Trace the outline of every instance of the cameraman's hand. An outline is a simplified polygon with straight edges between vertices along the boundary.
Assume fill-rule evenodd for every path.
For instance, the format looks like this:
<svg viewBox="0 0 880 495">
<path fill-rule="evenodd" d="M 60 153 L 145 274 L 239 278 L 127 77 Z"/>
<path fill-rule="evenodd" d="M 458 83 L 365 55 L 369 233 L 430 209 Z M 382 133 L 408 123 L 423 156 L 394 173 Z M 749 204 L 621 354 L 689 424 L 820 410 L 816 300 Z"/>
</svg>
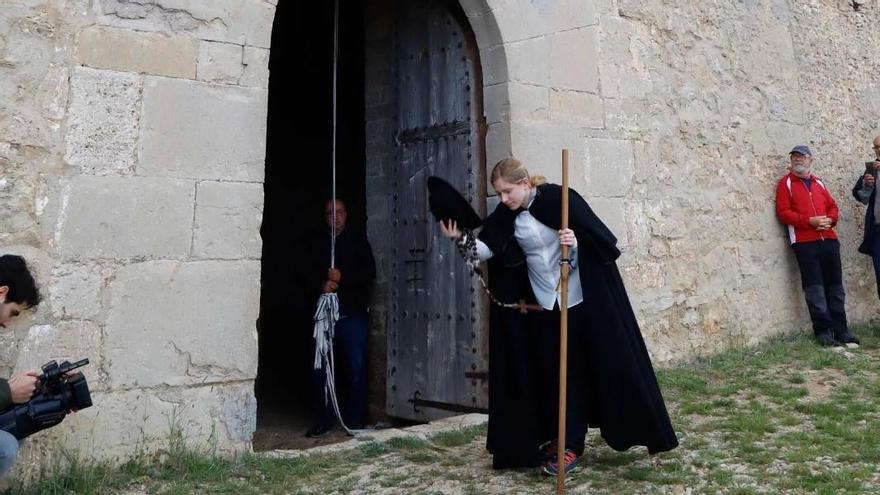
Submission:
<svg viewBox="0 0 880 495">
<path fill-rule="evenodd" d="M 8 382 L 10 389 L 12 402 L 18 404 L 24 403 L 30 400 L 36 389 L 37 381 L 39 374 L 33 371 L 25 371 L 27 372 L 14 374 Z"/>
<path fill-rule="evenodd" d="M 863 180 L 863 186 L 866 187 L 874 187 L 875 183 L 875 179 L 873 175 L 871 174 L 865 174 Z"/>
<path fill-rule="evenodd" d="M 328 280 L 331 281 L 338 283 L 341 279 L 341 271 L 337 268 L 328 268 L 327 277 Z"/>
<path fill-rule="evenodd" d="M 324 284 L 322 289 L 323 293 L 328 293 L 335 292 L 338 288 L 339 287 L 337 283 L 331 280 L 327 280 Z"/>
</svg>

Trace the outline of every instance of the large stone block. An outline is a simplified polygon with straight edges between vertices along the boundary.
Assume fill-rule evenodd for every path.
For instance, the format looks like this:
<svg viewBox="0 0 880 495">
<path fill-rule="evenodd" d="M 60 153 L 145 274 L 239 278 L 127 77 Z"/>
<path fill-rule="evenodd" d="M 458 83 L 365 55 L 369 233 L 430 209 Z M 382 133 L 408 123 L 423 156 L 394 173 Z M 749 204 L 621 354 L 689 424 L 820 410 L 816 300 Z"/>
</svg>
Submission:
<svg viewBox="0 0 880 495">
<path fill-rule="evenodd" d="M 570 172 L 573 177 L 583 167 L 585 138 L 582 130 L 571 126 L 554 123 L 522 122 L 512 122 L 511 127 L 511 138 L 513 155 L 522 161 L 532 174 L 547 176 L 549 181 L 559 183 L 561 179 L 561 149 L 568 149 L 570 156 Z"/>
<path fill-rule="evenodd" d="M 229 14 L 229 23 L 225 33 L 221 32 L 216 36 L 219 40 L 264 48 L 269 48 L 271 44 L 271 33 L 275 15 L 275 6 L 260 0 L 227 0 L 227 7 Z"/>
<path fill-rule="evenodd" d="M 484 96 L 485 114 L 489 125 L 512 120 L 522 121 L 535 120 L 547 120 L 549 116 L 549 90 L 545 87 L 516 83 L 494 85 L 484 89 Z"/>
<path fill-rule="evenodd" d="M 508 80 L 542 86 L 548 86 L 550 82 L 550 71 L 551 47 L 550 38 L 545 36 L 518 42 L 505 44 L 505 50 L 507 58 Z"/>
<path fill-rule="evenodd" d="M 49 282 L 49 299 L 53 316 L 60 318 L 94 319 L 101 314 L 102 306 L 102 291 L 105 279 L 110 276 L 109 270 L 97 264 L 61 263 L 54 267 Z"/>
<path fill-rule="evenodd" d="M 499 122 L 501 123 L 489 124 L 486 136 L 486 161 L 488 170 L 486 176 L 488 181 L 489 172 L 492 166 L 500 160 L 512 155 L 513 151 L 511 141 L 512 137 L 511 124 L 507 122 Z M 489 185 L 489 193 L 492 193 L 491 185 Z"/>
<path fill-rule="evenodd" d="M 598 13 L 592 1 L 588 2 L 581 0 L 541 0 L 532 2 L 512 1 L 501 2 L 493 8 L 491 14 L 485 14 L 494 16 L 505 41 L 517 41 L 557 32 L 570 30 L 586 26 L 595 25 L 598 21 Z"/>
<path fill-rule="evenodd" d="M 262 250 L 262 240 L 260 233 L 263 205 L 263 188 L 261 184 L 216 182 L 200 182 L 197 187 L 193 256 L 204 258 L 260 258 Z"/>
<path fill-rule="evenodd" d="M 226 455 L 251 451 L 250 441 L 256 426 L 256 402 L 253 392 L 253 381 L 241 383 L 203 386 L 188 388 L 139 389 L 122 391 L 100 392 L 92 395 L 94 406 L 67 417 L 61 425 L 46 431 L 29 441 L 23 453 L 22 465 L 31 466 L 49 463 L 52 455 L 58 455 L 61 448 L 78 452 L 84 460 L 106 461 L 118 464 L 137 455 L 167 452 L 173 442 L 182 442 L 184 447 L 208 454 Z"/>
<path fill-rule="evenodd" d="M 59 253 L 69 259 L 156 257 L 181 258 L 189 254 L 192 236 L 192 223 L 194 204 L 194 185 L 190 182 L 171 179 L 131 177 L 126 178 L 81 176 L 62 182 L 53 241 Z"/>
<path fill-rule="evenodd" d="M 261 0 L 157 0 L 132 2 L 127 0 L 97 0 L 101 15 L 98 20 L 101 24 L 139 31 L 187 33 L 196 38 L 213 41 L 218 41 L 269 48 L 271 39 L 271 31 L 274 19 L 275 5 Z"/>
<path fill-rule="evenodd" d="M 534 120 L 541 121 L 548 120 L 550 114 L 549 109 L 549 90 L 543 87 L 516 83 L 509 83 L 507 87 L 509 94 L 509 120 L 522 121 Z"/>
<path fill-rule="evenodd" d="M 668 136 L 679 130 L 680 115 L 671 114 L 670 108 L 666 102 L 653 101 L 649 99 L 620 98 L 603 98 L 605 113 L 605 126 L 607 130 L 621 136 L 638 138 L 646 135 L 646 122 L 650 122 L 651 136 Z"/>
<path fill-rule="evenodd" d="M 196 64 L 198 52 L 198 41 L 188 36 L 158 34 L 111 28 L 100 26 L 90 26 L 80 32 L 77 41 L 77 58 L 80 64 L 95 68 L 193 79 L 196 75 Z"/>
<path fill-rule="evenodd" d="M 49 69 L 37 89 L 37 97 L 41 110 L 43 116 L 56 123 L 53 127 L 57 129 L 57 122 L 61 121 L 65 116 L 67 110 L 70 85 L 70 71 L 66 66 L 50 65 Z"/>
<path fill-rule="evenodd" d="M 68 117 L 65 160 L 72 165 L 79 166 L 84 172 L 95 174 L 128 173 L 135 165 L 140 111 L 141 78 L 135 75 L 106 71 L 78 68 L 71 79 L 70 103 Z"/>
<path fill-rule="evenodd" d="M 460 0 L 459 2 L 465 15 L 471 17 L 488 13 L 492 8 L 487 0 Z"/>
<path fill-rule="evenodd" d="M 596 214 L 612 232 L 618 240 L 618 246 L 627 246 L 627 236 L 624 201 L 622 198 L 606 198 L 589 196 L 585 198 Z"/>
<path fill-rule="evenodd" d="M 80 369 L 87 378 L 90 390 L 106 390 L 107 382 L 103 367 L 101 347 L 102 336 L 100 326 L 96 323 L 84 320 L 67 320 L 54 325 L 35 325 L 30 327 L 25 337 L 17 343 L 18 353 L 15 369 L 19 371 L 30 370 L 39 371 L 41 366 L 50 360 L 55 360 L 60 363 L 66 360 L 72 362 L 86 358 L 90 361 L 88 365 Z"/>
<path fill-rule="evenodd" d="M 504 83 L 510 80 L 508 65 L 507 45 L 497 45 L 484 48 L 481 45 L 480 55 L 484 88 L 494 85 Z"/>
<path fill-rule="evenodd" d="M 197 78 L 204 81 L 233 84 L 238 82 L 244 71 L 243 47 L 235 44 L 202 41 L 199 46 Z"/>
<path fill-rule="evenodd" d="M 112 387 L 116 388 L 188 385 L 253 379 L 256 373 L 257 355 L 256 323 L 259 307 L 260 263 L 252 261 L 215 261 L 193 262 L 154 261 L 129 266 L 121 269 L 109 287 L 109 309 L 106 326 L 105 350 Z"/>
<path fill-rule="evenodd" d="M 484 49 L 501 45 L 505 40 L 502 36 L 497 20 L 491 12 L 481 14 L 477 14 L 469 16 L 468 21 L 475 36 L 477 45 L 480 49 Z"/>
<path fill-rule="evenodd" d="M 489 125 L 509 121 L 510 117 L 510 101 L 508 88 L 508 84 L 498 84 L 485 87 L 483 91 L 484 111 L 486 122 Z"/>
<path fill-rule="evenodd" d="M 598 27 L 586 27 L 578 29 L 557 33 L 550 37 L 550 85 L 555 88 L 566 89 L 595 93 L 599 92 L 599 58 Z"/>
<path fill-rule="evenodd" d="M 39 239 L 34 237 L 39 226 L 38 221 L 34 214 L 35 207 L 34 200 L 38 186 L 33 172 L 25 170 L 21 166 L 3 157 L 13 153 L 6 154 L 6 150 L 11 151 L 12 146 L 0 144 L 0 203 L 3 209 L 3 213 L 0 217 L 0 245 L 25 244 L 39 245 Z M 9 157 L 17 161 L 16 157 Z"/>
<path fill-rule="evenodd" d="M 599 129 L 603 128 L 605 119 L 603 99 L 597 95 L 583 92 L 552 89 L 549 94 L 550 116 L 554 122 L 566 122 L 576 125 Z"/>
<path fill-rule="evenodd" d="M 268 66 L 270 51 L 266 49 L 245 46 L 243 56 L 244 72 L 240 80 L 241 86 L 249 86 L 265 88 L 268 87 L 269 77 L 269 68 Z"/>
<path fill-rule="evenodd" d="M 630 97 L 643 97 L 651 91 L 652 83 L 645 58 L 651 53 L 646 47 L 651 41 L 644 31 L 644 27 L 632 21 L 614 16 L 602 16 L 600 24 L 601 39 L 600 46 L 601 55 L 598 69 L 600 77 L 602 96 L 611 98 Z"/>
<path fill-rule="evenodd" d="M 186 178 L 231 180 L 259 182 L 263 180 L 266 135 L 267 92 L 262 89 L 241 88 L 230 86 L 214 86 L 203 83 L 173 79 L 149 77 L 145 81 L 138 172 L 144 175 Z"/>
<path fill-rule="evenodd" d="M 625 196 L 631 185 L 634 172 L 634 155 L 631 143 L 627 141 L 594 138 L 587 140 L 583 174 L 589 193 L 594 196 L 611 197 L 621 197 Z"/>
</svg>

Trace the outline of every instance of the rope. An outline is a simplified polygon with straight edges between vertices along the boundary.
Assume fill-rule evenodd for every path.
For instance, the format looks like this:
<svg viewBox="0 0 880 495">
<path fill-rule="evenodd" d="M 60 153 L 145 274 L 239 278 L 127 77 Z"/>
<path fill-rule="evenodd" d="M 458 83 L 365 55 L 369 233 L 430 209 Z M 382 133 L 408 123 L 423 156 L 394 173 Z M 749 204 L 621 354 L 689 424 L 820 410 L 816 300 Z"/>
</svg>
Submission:
<svg viewBox="0 0 880 495">
<path fill-rule="evenodd" d="M 335 0 L 334 11 L 334 37 L 333 41 L 334 45 L 333 60 L 332 87 L 332 155 L 331 159 L 332 167 L 332 201 L 333 215 L 331 225 L 331 252 L 330 267 L 335 268 L 336 217 L 337 212 L 336 205 L 336 157 L 337 135 L 337 88 L 338 44 L 339 8 L 339 1 Z"/>
<path fill-rule="evenodd" d="M 314 369 L 325 369 L 324 405 L 330 403 L 338 421 L 347 434 L 353 436 L 366 430 L 352 430 L 344 423 L 338 401 L 335 383 L 335 361 L 333 349 L 333 341 L 336 323 L 340 318 L 338 295 L 334 292 L 321 294 L 314 317 L 315 358 L 313 363 Z M 335 269 L 336 219 L 337 210 L 336 203 L 336 181 L 337 93 L 338 39 L 339 13 L 339 1 L 335 0 L 334 15 L 334 43 L 332 84 L 333 88 L 332 95 L 332 200 L 331 240 L 330 267 Z"/>
</svg>

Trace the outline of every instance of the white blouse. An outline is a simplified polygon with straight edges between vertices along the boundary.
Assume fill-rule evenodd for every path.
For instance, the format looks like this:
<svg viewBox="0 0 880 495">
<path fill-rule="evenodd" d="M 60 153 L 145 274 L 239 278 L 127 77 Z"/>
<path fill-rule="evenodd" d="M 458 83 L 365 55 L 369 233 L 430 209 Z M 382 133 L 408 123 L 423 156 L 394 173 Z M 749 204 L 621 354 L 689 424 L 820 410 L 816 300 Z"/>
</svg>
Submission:
<svg viewBox="0 0 880 495">
<path fill-rule="evenodd" d="M 538 303 L 547 310 L 552 310 L 557 303 L 561 306 L 561 295 L 556 291 L 561 277 L 559 262 L 561 258 L 561 246 L 558 239 L 558 232 L 546 226 L 533 217 L 527 209 L 517 215 L 514 225 L 514 235 L 525 255 L 530 283 Z M 575 244 L 569 251 L 569 255 L 572 260 L 568 288 L 568 307 L 572 308 L 583 301 L 583 294 L 577 264 L 577 240 Z M 477 257 L 483 262 L 495 255 L 485 243 L 476 239 Z M 530 207 L 535 197 L 528 202 Z"/>
</svg>

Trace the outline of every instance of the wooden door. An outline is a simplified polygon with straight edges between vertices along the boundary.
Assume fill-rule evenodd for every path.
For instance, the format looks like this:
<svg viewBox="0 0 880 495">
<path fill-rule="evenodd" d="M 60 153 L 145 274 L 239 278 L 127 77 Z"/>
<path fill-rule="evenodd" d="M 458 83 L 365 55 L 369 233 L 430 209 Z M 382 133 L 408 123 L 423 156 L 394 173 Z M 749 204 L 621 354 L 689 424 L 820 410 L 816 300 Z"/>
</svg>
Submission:
<svg viewBox="0 0 880 495">
<path fill-rule="evenodd" d="M 450 241 L 441 236 L 427 205 L 426 178 L 436 174 L 456 186 L 483 216 L 485 203 L 484 152 L 485 121 L 482 106 L 482 85 L 477 47 L 464 17 L 442 0 L 395 0 L 393 64 L 397 113 L 394 122 L 395 144 L 391 169 L 392 219 L 387 232 L 391 242 L 391 304 L 389 310 L 387 403 L 389 415 L 416 420 L 428 420 L 463 412 L 484 411 L 487 407 L 487 331 L 484 327 L 486 300 Z"/>
</svg>

